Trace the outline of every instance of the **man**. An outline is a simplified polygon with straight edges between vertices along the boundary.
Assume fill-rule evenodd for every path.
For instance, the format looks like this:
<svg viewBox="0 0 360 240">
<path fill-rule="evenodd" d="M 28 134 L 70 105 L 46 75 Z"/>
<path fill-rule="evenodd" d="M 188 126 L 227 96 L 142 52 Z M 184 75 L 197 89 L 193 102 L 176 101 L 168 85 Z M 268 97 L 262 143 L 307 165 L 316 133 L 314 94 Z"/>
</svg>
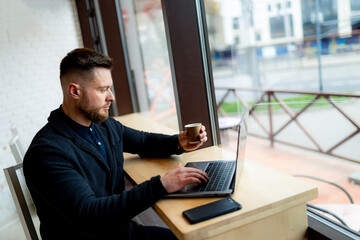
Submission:
<svg viewBox="0 0 360 240">
<path fill-rule="evenodd" d="M 81 48 L 70 51 L 60 64 L 60 76 L 63 95 L 63 104 L 49 115 L 48 122 L 35 136 L 25 156 L 23 168 L 27 184 L 41 221 L 40 230 L 43 239 L 171 239 L 176 237 L 168 229 L 144 226 L 139 225 L 132 221 L 133 217 L 140 213 L 168 194 L 179 190 L 188 184 L 206 182 L 208 179 L 205 173 L 193 168 L 185 168 L 180 165 L 163 176 L 156 176 L 145 182 L 134 187 L 130 191 L 125 191 L 123 163 L 123 151 L 138 154 L 142 157 L 167 157 L 173 154 L 180 154 L 185 151 L 195 150 L 207 140 L 204 126 L 199 136 L 200 142 L 196 144 L 189 144 L 185 131 L 173 136 L 138 131 L 125 126 L 108 116 L 108 111 L 114 96 L 111 91 L 112 81 L 111 72 L 113 59 L 89 49 Z"/>
</svg>

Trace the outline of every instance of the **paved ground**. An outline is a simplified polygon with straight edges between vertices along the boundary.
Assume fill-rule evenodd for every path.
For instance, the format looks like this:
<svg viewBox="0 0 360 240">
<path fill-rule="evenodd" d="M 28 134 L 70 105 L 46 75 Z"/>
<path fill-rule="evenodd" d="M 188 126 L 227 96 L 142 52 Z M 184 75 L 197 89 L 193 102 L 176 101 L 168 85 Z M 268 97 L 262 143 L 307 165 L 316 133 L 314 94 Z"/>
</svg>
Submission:
<svg viewBox="0 0 360 240">
<path fill-rule="evenodd" d="M 292 175 L 307 175 L 327 180 L 340 185 L 348 191 L 356 203 L 360 205 L 360 185 L 350 183 L 347 176 L 360 170 L 360 162 L 356 163 L 314 152 L 300 149 L 281 144 L 276 144 L 271 148 L 269 141 L 250 136 L 248 138 L 246 150 L 246 159 L 260 163 L 282 172 Z M 312 204 L 337 203 L 349 203 L 347 196 L 339 189 L 332 185 L 306 178 L 301 178 L 305 181 L 309 181 L 319 187 L 319 197 L 311 202 Z M 224 137 L 223 147 L 235 152 L 235 145 L 236 133 L 232 132 L 227 132 L 227 142 Z"/>
<path fill-rule="evenodd" d="M 246 158 L 249 161 L 254 161 L 290 175 L 305 175 L 323 179 L 337 184 L 344 188 L 352 198 L 355 204 L 350 204 L 350 200 L 342 190 L 330 184 L 308 178 L 300 177 L 305 181 L 312 183 L 318 187 L 319 197 L 309 202 L 310 204 L 319 206 L 335 214 L 339 217 L 351 228 L 356 231 L 360 231 L 360 220 L 358 216 L 360 215 L 360 185 L 351 183 L 347 180 L 349 175 L 356 172 L 360 172 L 360 163 L 351 162 L 347 160 L 337 158 L 326 155 L 281 144 L 276 144 L 271 148 L 269 141 L 254 137 L 248 136 Z M 230 131 L 224 134 L 223 140 L 223 147 L 228 149 L 234 151 L 236 145 L 235 141 L 236 137 L 236 133 Z M 326 216 L 335 220 L 331 215 Z"/>
</svg>

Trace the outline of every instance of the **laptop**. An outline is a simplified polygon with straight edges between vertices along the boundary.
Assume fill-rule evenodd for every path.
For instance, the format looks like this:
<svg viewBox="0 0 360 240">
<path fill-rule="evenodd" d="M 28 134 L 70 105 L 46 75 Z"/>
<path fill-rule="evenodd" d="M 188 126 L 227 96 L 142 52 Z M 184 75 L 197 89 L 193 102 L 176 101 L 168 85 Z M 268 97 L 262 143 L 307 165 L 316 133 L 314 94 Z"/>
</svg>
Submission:
<svg viewBox="0 0 360 240">
<path fill-rule="evenodd" d="M 232 194 L 235 189 L 236 177 L 236 173 L 241 170 L 244 163 L 245 153 L 245 146 L 247 134 L 248 124 L 249 108 L 246 109 L 240 120 L 238 127 L 237 149 L 236 160 L 220 160 L 210 161 L 192 162 L 188 162 L 184 167 L 193 167 L 201 170 L 207 172 L 209 179 L 208 183 L 196 184 L 189 184 L 182 189 L 174 193 L 168 194 L 167 197 L 173 198 L 177 198 L 184 197 L 182 198 L 205 197 L 217 197 L 228 196 Z"/>
</svg>

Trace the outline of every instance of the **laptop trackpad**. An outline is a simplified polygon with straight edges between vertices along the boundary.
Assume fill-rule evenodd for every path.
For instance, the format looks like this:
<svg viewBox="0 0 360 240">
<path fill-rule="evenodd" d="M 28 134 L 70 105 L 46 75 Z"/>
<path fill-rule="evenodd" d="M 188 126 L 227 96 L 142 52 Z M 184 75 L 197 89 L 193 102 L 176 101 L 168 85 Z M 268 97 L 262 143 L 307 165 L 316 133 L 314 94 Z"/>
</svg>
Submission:
<svg viewBox="0 0 360 240">
<path fill-rule="evenodd" d="M 191 167 L 199 169 L 203 171 L 205 171 L 207 166 L 208 166 L 209 162 L 190 162 L 186 164 L 185 167 Z"/>
<path fill-rule="evenodd" d="M 191 167 L 196 168 L 200 170 L 205 171 L 209 163 L 207 162 L 190 162 L 185 165 L 185 167 Z M 179 192 L 184 193 L 191 192 L 197 188 L 198 184 L 189 184 L 180 190 L 179 191 Z"/>
</svg>

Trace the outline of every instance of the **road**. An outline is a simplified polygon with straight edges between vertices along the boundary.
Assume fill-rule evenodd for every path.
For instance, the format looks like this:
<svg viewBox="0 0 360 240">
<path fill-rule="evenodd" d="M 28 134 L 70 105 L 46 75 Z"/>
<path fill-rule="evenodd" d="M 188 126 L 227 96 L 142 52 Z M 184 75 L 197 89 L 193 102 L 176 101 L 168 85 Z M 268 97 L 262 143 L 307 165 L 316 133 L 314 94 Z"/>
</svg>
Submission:
<svg viewBox="0 0 360 240">
<path fill-rule="evenodd" d="M 302 60 L 302 63 L 291 67 L 286 67 L 286 64 L 272 63 L 274 67 L 270 66 L 262 67 L 260 86 L 252 81 L 249 75 L 239 73 L 234 73 L 233 68 L 214 69 L 214 77 L 215 87 L 226 87 L 230 88 L 237 87 L 258 87 L 270 89 L 295 90 L 298 91 L 319 91 L 318 69 L 316 59 L 312 59 L 308 61 Z M 312 107 L 305 112 L 299 120 L 307 128 L 316 140 L 320 142 L 321 146 L 326 150 L 330 148 L 356 130 L 355 125 L 346 120 L 343 115 L 334 108 L 329 105 L 326 107 Z M 323 59 L 323 92 L 346 93 L 360 94 L 360 73 L 359 69 L 360 61 L 360 56 L 353 55 L 334 58 L 327 58 Z M 312 148 L 316 148 L 309 138 L 301 130 L 294 122 L 276 137 L 280 140 L 291 142 Z M 360 132 L 337 149 L 334 153 L 356 159 L 360 160 Z M 360 126 L 360 99 L 340 103 L 350 117 Z M 274 124 L 278 125 L 285 121 L 288 116 L 283 111 L 274 116 Z M 249 100 L 256 98 L 258 94 L 247 92 L 239 92 L 242 98 Z M 216 96 L 218 102 L 226 91 L 216 90 Z M 252 130 L 256 132 L 261 131 L 260 126 L 252 125 Z M 231 102 L 236 100 L 235 96 L 228 96 L 227 101 Z M 280 126 L 275 126 L 274 131 Z M 263 119 L 269 119 L 265 115 Z M 296 136 L 295 143 L 293 137 Z M 265 123 L 266 127 L 270 124 Z"/>
<path fill-rule="evenodd" d="M 228 87 L 256 87 L 272 89 L 276 89 L 306 91 L 319 91 L 319 73 L 317 59 L 303 59 L 299 60 L 292 60 L 292 62 L 281 61 L 273 62 L 268 61 L 258 64 L 260 82 L 253 81 L 250 75 L 235 71 L 237 67 L 226 67 L 218 68 L 214 67 L 214 78 L 215 86 Z M 331 57 L 327 56 L 322 57 L 322 83 L 324 92 L 353 93 L 360 93 L 360 73 L 359 69 L 360 61 L 360 54 L 356 55 L 340 56 Z"/>
</svg>

